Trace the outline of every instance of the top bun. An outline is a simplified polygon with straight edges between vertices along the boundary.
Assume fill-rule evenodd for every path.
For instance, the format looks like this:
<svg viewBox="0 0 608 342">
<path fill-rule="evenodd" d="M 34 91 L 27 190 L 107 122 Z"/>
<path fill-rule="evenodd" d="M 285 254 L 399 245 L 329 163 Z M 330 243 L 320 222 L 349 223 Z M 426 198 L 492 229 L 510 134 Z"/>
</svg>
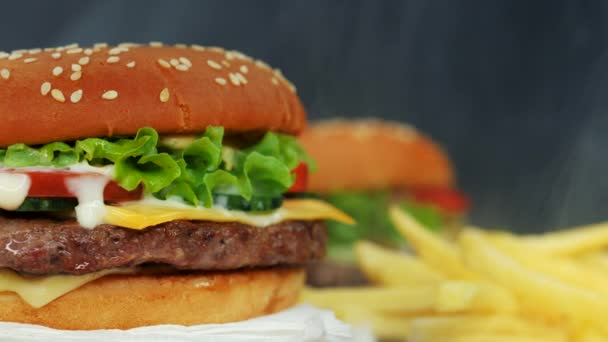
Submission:
<svg viewBox="0 0 608 342">
<path fill-rule="evenodd" d="M 161 133 L 195 133 L 203 131 L 209 125 L 223 126 L 229 131 L 276 131 L 295 134 L 304 128 L 306 114 L 292 84 L 284 78 L 279 70 L 274 70 L 260 60 L 256 61 L 236 51 L 228 51 L 215 47 L 190 46 L 163 46 L 159 43 L 152 43 L 148 46 L 125 43 L 112 48 L 100 43 L 90 48 L 82 48 L 75 45 L 55 48 L 12 51 L 11 55 L 0 51 L 0 112 L 2 116 L 0 147 L 18 143 L 37 144 L 55 141 L 67 141 L 90 137 L 101 137 L 117 135 L 133 135 L 140 127 L 151 126 Z"/>
<path fill-rule="evenodd" d="M 399 123 L 375 120 L 332 120 L 314 123 L 300 136 L 300 140 L 306 150 L 318 164 L 318 170 L 310 175 L 309 190 L 317 192 L 326 192 L 344 190 L 350 191 L 380 189 L 399 187 L 453 187 L 454 176 L 451 164 L 441 147 L 411 127 Z"/>
</svg>

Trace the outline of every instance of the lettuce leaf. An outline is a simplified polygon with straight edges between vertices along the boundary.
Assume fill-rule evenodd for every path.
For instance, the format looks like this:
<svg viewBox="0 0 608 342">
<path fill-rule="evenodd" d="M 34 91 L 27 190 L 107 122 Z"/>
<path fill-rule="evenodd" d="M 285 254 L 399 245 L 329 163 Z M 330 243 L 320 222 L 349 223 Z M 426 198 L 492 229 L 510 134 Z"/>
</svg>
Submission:
<svg viewBox="0 0 608 342">
<path fill-rule="evenodd" d="M 329 256 L 337 256 L 343 259 L 353 258 L 351 244 L 360 239 L 366 239 L 397 248 L 403 246 L 406 242 L 398 233 L 390 220 L 388 213 L 389 205 L 394 202 L 389 191 L 360 191 L 356 192 L 338 192 L 328 195 L 326 200 L 355 219 L 356 224 L 352 226 L 333 221 L 327 221 L 329 240 Z M 401 200 L 398 204 L 418 221 L 430 230 L 439 230 L 443 225 L 443 220 L 441 215 L 435 207 L 405 200 Z"/>
<path fill-rule="evenodd" d="M 143 184 L 145 191 L 163 199 L 176 196 L 193 205 L 202 205 L 209 207 L 213 205 L 213 193 L 238 194 L 248 201 L 253 195 L 274 197 L 282 195 L 294 183 L 294 177 L 291 172 L 300 162 L 305 161 L 314 169 L 314 165 L 294 137 L 270 132 L 254 145 L 244 149 L 238 149 L 223 145 L 224 131 L 223 127 L 208 127 L 204 133 L 194 139 L 182 150 L 169 149 L 159 150 L 159 135 L 153 128 L 141 128 L 135 137 L 110 139 L 92 138 L 77 141 L 71 145 L 63 142 L 55 142 L 41 146 L 34 147 L 23 144 L 16 144 L 0 150 L 0 160 L 1 166 L 14 168 L 36 166 L 45 166 L 61 168 L 84 161 L 92 165 L 115 165 L 114 179 L 125 189 L 132 190 Z"/>
</svg>

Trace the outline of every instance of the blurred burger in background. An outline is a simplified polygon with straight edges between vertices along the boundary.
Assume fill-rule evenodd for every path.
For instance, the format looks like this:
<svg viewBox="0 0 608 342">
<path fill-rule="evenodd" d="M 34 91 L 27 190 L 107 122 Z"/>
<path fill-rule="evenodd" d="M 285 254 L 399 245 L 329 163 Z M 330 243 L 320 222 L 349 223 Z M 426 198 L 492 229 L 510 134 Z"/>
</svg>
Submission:
<svg viewBox="0 0 608 342">
<path fill-rule="evenodd" d="M 312 124 L 299 138 L 303 146 L 317 163 L 317 170 L 309 176 L 309 191 L 321 194 L 329 202 L 352 216 L 357 222 L 355 227 L 337 222 L 328 222 L 328 259 L 312 264 L 308 271 L 308 283 L 315 286 L 331 286 L 363 284 L 367 281 L 355 265 L 353 243 L 361 239 L 374 241 L 388 247 L 405 248 L 408 244 L 397 232 L 388 217 L 388 205 L 397 204 L 414 217 L 428 229 L 450 237 L 457 231 L 469 206 L 469 200 L 455 187 L 455 178 L 451 163 L 440 146 L 410 126 L 394 122 L 374 120 L 331 120 Z"/>
</svg>

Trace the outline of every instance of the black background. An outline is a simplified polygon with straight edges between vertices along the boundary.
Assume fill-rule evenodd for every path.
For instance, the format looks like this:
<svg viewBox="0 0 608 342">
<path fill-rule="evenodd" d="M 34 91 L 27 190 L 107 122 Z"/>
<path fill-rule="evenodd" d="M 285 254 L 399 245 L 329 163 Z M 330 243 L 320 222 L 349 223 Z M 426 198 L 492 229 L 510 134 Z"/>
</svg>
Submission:
<svg viewBox="0 0 608 342">
<path fill-rule="evenodd" d="M 474 202 L 472 221 L 479 225 L 523 231 L 540 231 L 607 219 L 608 196 L 607 130 L 608 30 L 606 24 L 608 1 L 424 1 L 114 1 L 31 1 L 1 2 L 0 50 L 62 45 L 78 41 L 81 45 L 101 41 L 115 43 L 125 41 L 145 42 L 159 40 L 168 43 L 195 43 L 235 48 L 280 67 L 295 84 L 313 119 L 331 116 L 359 117 L 377 116 L 408 122 L 433 136 L 447 148 L 457 166 L 461 187 L 470 194 Z"/>
</svg>

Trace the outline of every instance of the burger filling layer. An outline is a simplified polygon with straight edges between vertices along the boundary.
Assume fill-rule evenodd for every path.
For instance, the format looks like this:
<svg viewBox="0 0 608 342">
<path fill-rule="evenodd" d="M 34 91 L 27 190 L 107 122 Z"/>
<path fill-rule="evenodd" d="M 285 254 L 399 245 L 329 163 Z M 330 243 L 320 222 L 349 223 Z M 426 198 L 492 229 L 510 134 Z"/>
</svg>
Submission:
<svg viewBox="0 0 608 342">
<path fill-rule="evenodd" d="M 226 138 L 222 127 L 209 127 L 201 136 L 182 136 L 162 137 L 152 128 L 142 128 L 135 137 L 115 138 L 92 138 L 71 142 L 55 142 L 40 146 L 16 144 L 0 150 L 0 242 L 5 248 L 0 250 L 0 291 L 16 292 L 31 305 L 39 307 L 85 283 L 114 272 L 134 272 L 141 265 L 168 265 L 172 271 L 195 270 L 213 271 L 282 265 L 299 265 L 323 257 L 326 245 L 325 226 L 320 220 L 332 219 L 351 224 L 353 219 L 332 206 L 305 193 L 308 168 L 313 164 L 293 137 L 271 132 L 255 137 Z"/>
</svg>

